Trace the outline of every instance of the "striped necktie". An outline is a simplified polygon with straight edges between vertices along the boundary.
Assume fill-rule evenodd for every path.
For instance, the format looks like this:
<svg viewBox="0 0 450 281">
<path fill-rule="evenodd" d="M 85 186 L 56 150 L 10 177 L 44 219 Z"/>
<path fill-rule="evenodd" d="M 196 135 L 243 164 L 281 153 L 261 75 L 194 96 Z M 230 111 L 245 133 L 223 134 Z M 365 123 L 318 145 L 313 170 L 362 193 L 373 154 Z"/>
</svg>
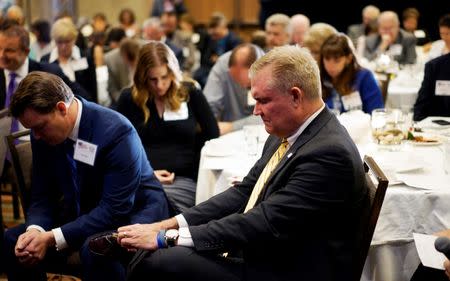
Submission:
<svg viewBox="0 0 450 281">
<path fill-rule="evenodd" d="M 244 213 L 253 208 L 268 179 L 279 163 L 285 154 L 288 147 L 288 143 L 287 139 L 283 138 L 281 144 L 272 156 L 266 165 L 259 177 L 254 187 L 249 200 L 246 206 Z"/>
</svg>

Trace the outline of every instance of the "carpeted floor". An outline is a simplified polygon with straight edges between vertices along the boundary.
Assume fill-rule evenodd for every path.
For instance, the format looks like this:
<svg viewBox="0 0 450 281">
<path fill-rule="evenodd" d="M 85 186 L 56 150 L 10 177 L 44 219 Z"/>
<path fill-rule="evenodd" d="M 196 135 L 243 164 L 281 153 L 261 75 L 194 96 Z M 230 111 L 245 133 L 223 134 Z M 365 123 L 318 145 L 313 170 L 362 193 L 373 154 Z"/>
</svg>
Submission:
<svg viewBox="0 0 450 281">
<path fill-rule="evenodd" d="M 1 201 L 3 220 L 6 227 L 11 227 L 24 222 L 24 217 L 22 212 L 20 213 L 20 217 L 19 219 L 15 219 L 13 215 L 12 195 L 1 195 Z"/>
</svg>

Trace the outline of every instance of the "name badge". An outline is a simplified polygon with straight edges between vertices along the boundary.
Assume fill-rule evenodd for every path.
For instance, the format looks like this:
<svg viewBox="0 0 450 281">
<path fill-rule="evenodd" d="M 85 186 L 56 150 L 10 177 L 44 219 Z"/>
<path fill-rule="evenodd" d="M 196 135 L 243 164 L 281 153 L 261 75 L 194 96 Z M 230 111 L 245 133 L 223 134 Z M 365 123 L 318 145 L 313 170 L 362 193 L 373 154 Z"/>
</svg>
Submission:
<svg viewBox="0 0 450 281">
<path fill-rule="evenodd" d="M 181 103 L 180 107 L 177 111 L 173 111 L 166 107 L 163 115 L 163 119 L 166 121 L 187 120 L 189 115 L 187 103 L 186 102 L 182 102 L 184 103 Z"/>
<path fill-rule="evenodd" d="M 73 70 L 73 71 L 77 71 L 84 70 L 88 68 L 88 63 L 86 58 L 84 57 L 76 60 L 72 60 L 70 63 Z"/>
<path fill-rule="evenodd" d="M 252 106 L 256 105 L 256 101 L 253 97 L 250 90 L 247 93 L 247 104 L 248 106 Z"/>
<path fill-rule="evenodd" d="M 351 110 L 362 109 L 362 102 L 359 91 L 355 91 L 348 95 L 342 96 L 341 97 L 344 109 L 347 111 Z"/>
<path fill-rule="evenodd" d="M 94 166 L 95 159 L 96 157 L 97 145 L 78 139 L 76 142 L 74 152 L 74 159 L 83 163 L 90 164 L 88 165 Z"/>
<path fill-rule="evenodd" d="M 435 90 L 435 95 L 438 96 L 450 96 L 450 80 L 438 80 L 436 81 Z"/>
<path fill-rule="evenodd" d="M 402 51 L 403 48 L 401 44 L 394 44 L 389 47 L 389 53 L 394 56 L 396 56 L 401 55 Z"/>
</svg>

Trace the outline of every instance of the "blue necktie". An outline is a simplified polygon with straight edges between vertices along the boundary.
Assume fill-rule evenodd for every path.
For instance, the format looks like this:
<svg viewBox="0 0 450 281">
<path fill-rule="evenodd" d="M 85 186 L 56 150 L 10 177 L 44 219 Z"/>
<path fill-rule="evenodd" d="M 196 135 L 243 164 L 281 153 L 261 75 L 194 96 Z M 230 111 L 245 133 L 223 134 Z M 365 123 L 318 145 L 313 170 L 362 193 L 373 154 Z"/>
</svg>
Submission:
<svg viewBox="0 0 450 281">
<path fill-rule="evenodd" d="M 6 95 L 5 102 L 5 108 L 8 107 L 9 107 L 12 97 L 16 89 L 16 80 L 17 74 L 13 72 L 10 72 L 9 75 L 10 81 L 9 81 Z M 13 118 L 12 120 L 11 127 L 11 133 L 17 132 L 19 128 L 17 119 Z"/>
<path fill-rule="evenodd" d="M 73 189 L 67 190 L 64 193 L 67 198 L 67 202 L 69 203 L 72 210 L 71 215 L 75 218 L 79 216 L 80 212 L 80 196 L 78 180 L 77 168 L 77 164 L 73 157 L 74 155 L 74 147 L 75 141 L 68 139 L 64 142 L 64 146 L 66 154 L 67 161 L 70 169 L 70 173 L 69 177 L 71 177 L 72 183 L 69 187 L 73 187 Z"/>
</svg>

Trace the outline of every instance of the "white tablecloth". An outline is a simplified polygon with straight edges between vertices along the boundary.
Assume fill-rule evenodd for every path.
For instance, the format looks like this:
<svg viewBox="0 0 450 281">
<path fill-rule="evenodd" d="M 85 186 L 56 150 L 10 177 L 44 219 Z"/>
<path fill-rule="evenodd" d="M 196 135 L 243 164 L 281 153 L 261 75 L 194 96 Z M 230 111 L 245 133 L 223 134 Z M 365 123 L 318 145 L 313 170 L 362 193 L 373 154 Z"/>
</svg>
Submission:
<svg viewBox="0 0 450 281">
<path fill-rule="evenodd" d="M 366 154 L 374 156 L 378 163 L 397 163 L 393 166 L 385 165 L 380 167 L 390 175 L 402 179 L 414 185 L 415 181 L 421 188 L 410 187 L 403 183 L 389 186 L 373 238 L 372 244 L 363 274 L 362 280 L 398 281 L 409 280 L 417 266 L 419 261 L 412 239 L 412 233 L 416 232 L 430 234 L 450 227 L 450 214 L 449 210 L 450 194 L 450 175 L 444 175 L 442 145 L 430 146 L 417 146 L 410 144 L 404 144 L 391 151 L 392 147 L 380 147 L 370 142 L 357 145 L 362 156 Z M 247 155 L 242 130 L 224 136 L 211 142 L 206 143 L 202 151 L 197 186 L 196 204 L 197 204 L 226 189 L 230 186 L 230 182 L 244 176 L 252 166 L 257 157 Z M 389 161 L 393 156 L 406 159 L 402 161 Z M 399 174 L 394 171 L 403 169 L 407 172 Z"/>
</svg>

